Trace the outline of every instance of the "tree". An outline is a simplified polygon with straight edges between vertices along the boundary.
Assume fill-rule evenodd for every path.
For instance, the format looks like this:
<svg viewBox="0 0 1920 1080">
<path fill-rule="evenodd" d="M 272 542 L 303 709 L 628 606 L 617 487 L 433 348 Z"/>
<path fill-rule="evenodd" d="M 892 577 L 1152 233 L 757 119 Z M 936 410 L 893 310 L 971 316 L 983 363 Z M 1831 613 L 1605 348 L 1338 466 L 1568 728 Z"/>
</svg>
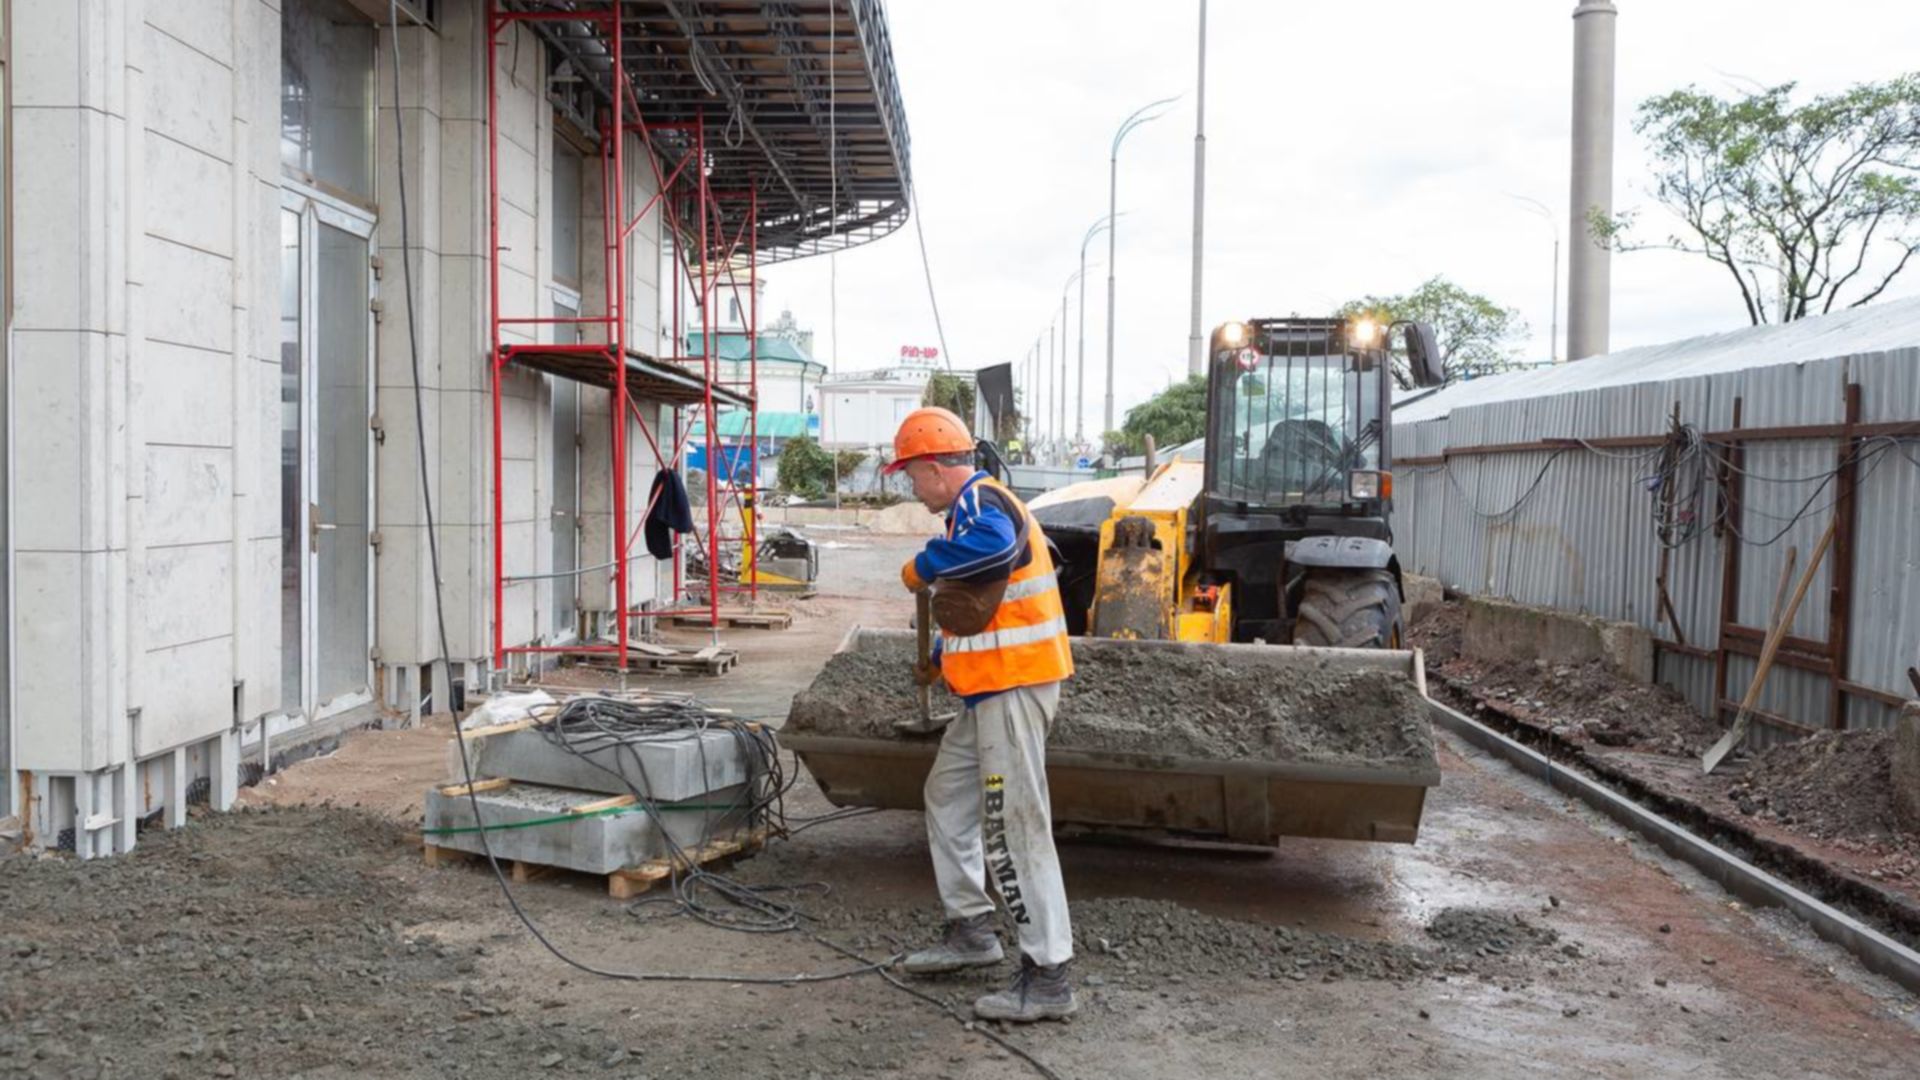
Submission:
<svg viewBox="0 0 1920 1080">
<path fill-rule="evenodd" d="M 1207 379 L 1201 375 L 1191 375 L 1183 382 L 1174 384 L 1147 401 L 1129 410 L 1121 430 L 1105 434 L 1105 442 L 1110 451 L 1122 455 L 1144 453 L 1146 436 L 1152 435 L 1158 449 L 1165 449 L 1200 438 L 1205 434 L 1207 398 Z"/>
<path fill-rule="evenodd" d="M 832 480 L 831 473 L 836 472 L 839 479 L 846 479 L 866 456 L 859 451 L 843 450 L 831 455 L 810 436 L 800 435 L 786 441 L 779 456 L 777 471 L 777 486 L 780 491 L 806 499 L 816 499 L 825 495 Z"/>
<path fill-rule="evenodd" d="M 949 372 L 936 372 L 931 374 L 922 398 L 922 405 L 946 408 L 968 423 L 972 422 L 975 407 L 976 387 L 972 381 Z"/>
<path fill-rule="evenodd" d="M 1656 244 L 1632 240 L 1633 214 L 1595 215 L 1589 223 L 1596 240 L 1622 251 L 1665 249 L 1701 255 L 1725 269 L 1736 285 L 1751 324 L 1783 322 L 1865 304 L 1882 295 L 1920 246 L 1920 73 L 1881 83 L 1865 83 L 1797 105 L 1791 100 L 1796 84 L 1786 83 L 1727 101 L 1690 87 L 1646 100 L 1639 105 L 1633 129 L 1652 143 L 1656 200 L 1680 219 L 1686 229 Z"/>
<path fill-rule="evenodd" d="M 1368 318 L 1385 327 L 1397 321 L 1420 321 L 1432 325 L 1440 351 L 1445 382 L 1505 370 L 1516 363 L 1515 340 L 1525 333 L 1526 325 L 1517 311 L 1436 275 L 1410 293 L 1393 296 L 1365 296 L 1342 305 L 1336 314 L 1343 319 Z M 1395 346 L 1392 363 L 1393 378 L 1402 389 L 1415 385 L 1403 347 Z"/>
</svg>

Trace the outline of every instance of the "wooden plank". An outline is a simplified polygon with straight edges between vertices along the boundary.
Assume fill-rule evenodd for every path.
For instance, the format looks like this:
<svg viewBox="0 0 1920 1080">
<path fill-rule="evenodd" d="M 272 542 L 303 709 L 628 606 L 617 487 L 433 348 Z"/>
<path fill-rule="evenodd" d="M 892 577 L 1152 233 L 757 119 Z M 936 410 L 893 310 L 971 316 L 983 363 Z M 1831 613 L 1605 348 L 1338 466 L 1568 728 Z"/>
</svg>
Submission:
<svg viewBox="0 0 1920 1080">
<path fill-rule="evenodd" d="M 1702 756 L 1703 772 L 1709 773 L 1745 739 L 1748 713 L 1753 710 L 1778 651 L 1787 626 L 1791 623 L 1833 541 L 1839 520 L 1837 516 L 1829 524 L 1817 545 L 1805 570 L 1786 605 L 1775 615 L 1771 635 L 1763 647 L 1753 679 L 1736 712 L 1734 722 L 1726 735 Z M 1782 592 L 1792 567 L 1791 557 L 1783 570 L 1781 585 Z M 1777 592 L 1776 606 L 1781 598 Z"/>
<path fill-rule="evenodd" d="M 696 850 L 676 853 L 671 859 L 657 859 L 633 867 L 615 871 L 607 876 L 609 896 L 617 900 L 629 899 L 648 891 L 662 881 L 671 878 L 675 871 L 717 862 L 747 852 L 756 851 L 765 845 L 769 834 L 765 828 L 758 828 L 744 835 L 712 841 Z"/>
<path fill-rule="evenodd" d="M 486 778 L 469 783 L 461 783 L 441 787 L 438 792 L 445 797 L 457 797 L 500 790 L 510 785 L 512 781 L 507 778 Z"/>
<path fill-rule="evenodd" d="M 511 863 L 510 870 L 510 880 L 515 883 L 522 884 L 530 882 L 546 876 L 557 868 L 549 865 L 524 862 L 516 860 Z"/>
<path fill-rule="evenodd" d="M 566 812 L 577 815 L 594 813 L 634 805 L 638 801 L 635 795 L 627 794 L 601 799 L 569 807 Z"/>
<path fill-rule="evenodd" d="M 457 849 L 441 847 L 429 843 L 423 845 L 423 854 L 425 863 L 429 868 L 466 862 L 479 856 Z"/>
<path fill-rule="evenodd" d="M 660 882 L 670 877 L 670 872 L 663 866 L 656 868 L 648 866 L 620 870 L 607 875 L 609 898 L 616 900 L 627 900 L 647 892 Z"/>
</svg>

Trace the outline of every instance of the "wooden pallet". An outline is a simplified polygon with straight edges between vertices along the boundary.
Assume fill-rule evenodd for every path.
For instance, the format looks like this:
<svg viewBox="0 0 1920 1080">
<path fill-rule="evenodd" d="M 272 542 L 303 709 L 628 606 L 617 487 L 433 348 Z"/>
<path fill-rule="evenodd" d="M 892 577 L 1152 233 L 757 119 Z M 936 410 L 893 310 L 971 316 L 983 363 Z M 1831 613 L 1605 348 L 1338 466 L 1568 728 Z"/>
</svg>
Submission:
<svg viewBox="0 0 1920 1080">
<path fill-rule="evenodd" d="M 684 870 L 690 865 L 710 866 L 741 855 L 759 850 L 767 841 L 767 829 L 761 828 L 741 836 L 711 842 L 694 851 L 683 852 L 672 860 L 660 859 L 611 873 L 607 876 L 609 896 L 616 900 L 625 900 L 643 894 L 671 877 L 676 869 Z"/>
<path fill-rule="evenodd" d="M 607 658 L 606 654 L 586 654 L 577 665 L 588 669 L 628 674 L 644 671 L 667 671 L 718 676 L 729 672 L 738 662 L 738 653 L 734 649 L 711 645 L 693 651 L 641 642 L 630 642 L 628 660 L 624 672 L 618 662 Z"/>
<path fill-rule="evenodd" d="M 717 613 L 718 624 L 726 627 L 783 630 L 792 626 L 793 618 L 791 612 L 774 610 L 758 611 L 742 608 L 723 608 Z M 716 623 L 716 617 L 710 612 L 694 612 L 674 615 L 671 620 L 675 625 L 697 627 L 713 627 Z"/>
<path fill-rule="evenodd" d="M 659 859 L 615 871 L 604 876 L 609 897 L 615 900 L 627 900 L 645 893 L 672 877 L 676 868 L 683 870 L 689 865 L 712 866 L 764 847 L 769 832 L 763 827 L 732 838 L 713 841 L 696 850 L 684 852 L 673 860 Z M 507 865 L 510 880 L 515 883 L 531 882 L 550 875 L 595 876 L 552 865 L 501 859 Z M 424 861 L 430 867 L 481 861 L 485 856 L 423 842 Z M 626 796 L 570 809 L 574 813 L 619 804 L 616 800 Z"/>
</svg>

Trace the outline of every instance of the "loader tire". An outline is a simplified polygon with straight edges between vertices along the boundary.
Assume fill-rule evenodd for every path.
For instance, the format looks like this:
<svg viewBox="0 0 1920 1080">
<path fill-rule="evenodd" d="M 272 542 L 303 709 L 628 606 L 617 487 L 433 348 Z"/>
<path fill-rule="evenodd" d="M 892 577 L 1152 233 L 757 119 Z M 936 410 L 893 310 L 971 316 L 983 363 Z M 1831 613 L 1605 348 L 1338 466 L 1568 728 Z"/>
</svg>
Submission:
<svg viewBox="0 0 1920 1080">
<path fill-rule="evenodd" d="M 1293 642 L 1299 645 L 1356 648 L 1401 648 L 1402 639 L 1400 591 L 1391 573 L 1385 570 L 1320 571 L 1307 576 L 1294 627 Z"/>
</svg>

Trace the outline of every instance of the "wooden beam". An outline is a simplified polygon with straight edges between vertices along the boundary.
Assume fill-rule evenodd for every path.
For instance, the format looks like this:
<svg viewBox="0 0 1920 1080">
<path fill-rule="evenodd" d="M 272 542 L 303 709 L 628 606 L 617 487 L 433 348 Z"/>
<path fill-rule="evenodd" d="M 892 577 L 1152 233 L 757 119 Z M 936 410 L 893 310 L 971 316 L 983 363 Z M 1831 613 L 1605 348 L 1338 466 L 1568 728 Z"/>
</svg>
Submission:
<svg viewBox="0 0 1920 1080">
<path fill-rule="evenodd" d="M 1828 635 L 1830 646 L 1829 728 L 1842 731 L 1846 727 L 1845 698 L 1840 684 L 1848 676 L 1851 596 L 1855 567 L 1855 542 L 1858 513 L 1857 494 L 1861 440 L 1854 434 L 1861 412 L 1861 384 L 1853 382 L 1846 384 L 1843 432 L 1837 448 L 1838 492 L 1834 509 L 1835 521 L 1832 570 L 1829 577 L 1828 604 Z"/>
<path fill-rule="evenodd" d="M 513 782 L 507 778 L 488 778 L 474 781 L 470 784 L 462 783 L 439 787 L 439 793 L 446 797 L 462 797 L 471 794 L 480 794 L 503 789 Z"/>
</svg>

